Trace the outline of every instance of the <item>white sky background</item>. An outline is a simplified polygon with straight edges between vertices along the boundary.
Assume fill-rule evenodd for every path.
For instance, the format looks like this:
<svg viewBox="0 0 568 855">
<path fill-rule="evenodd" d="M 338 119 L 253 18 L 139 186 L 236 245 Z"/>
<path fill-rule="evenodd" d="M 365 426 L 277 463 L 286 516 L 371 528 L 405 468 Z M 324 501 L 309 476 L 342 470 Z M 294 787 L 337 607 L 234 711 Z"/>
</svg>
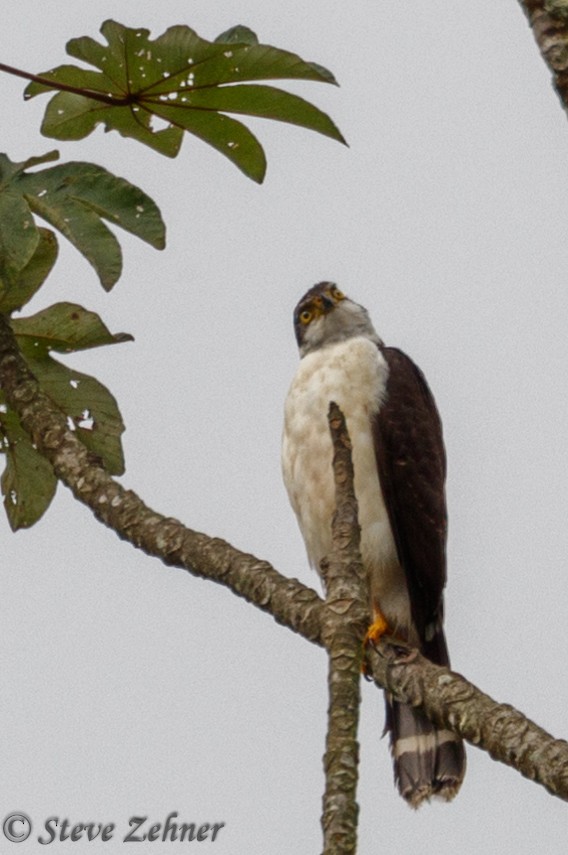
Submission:
<svg viewBox="0 0 568 855">
<path fill-rule="evenodd" d="M 298 361 L 290 316 L 297 300 L 312 283 L 329 278 L 369 309 L 381 337 L 409 353 L 426 373 L 442 414 L 448 451 L 450 528 L 447 627 L 454 666 L 492 696 L 515 705 L 556 736 L 568 736 L 567 618 L 568 410 L 566 395 L 568 125 L 516 0 L 410 3 L 240 0 L 150 3 L 21 0 L 3 7 L 1 60 L 37 72 L 65 61 L 64 44 L 69 37 L 96 34 L 105 17 L 152 30 L 152 36 L 183 22 L 207 39 L 240 22 L 254 29 L 262 40 L 330 67 L 342 87 L 282 83 L 331 113 L 351 148 L 292 126 L 247 120 L 268 152 L 268 178 L 259 188 L 213 150 L 189 136 L 173 162 L 135 143 L 101 131 L 82 143 L 56 143 L 38 134 L 46 98 L 22 103 L 22 81 L 2 75 L 3 148 L 14 161 L 58 147 L 64 159 L 93 160 L 144 188 L 158 202 L 168 225 L 168 248 L 161 254 L 122 234 L 126 271 L 112 294 L 105 295 L 86 261 L 65 244 L 56 269 L 29 310 L 68 298 L 100 313 L 112 331 L 131 331 L 136 342 L 74 356 L 67 362 L 100 378 L 117 397 L 125 420 L 126 484 L 157 510 L 269 560 L 281 571 L 317 587 L 280 479 L 279 456 L 282 403 Z M 4 519 L 0 625 L 4 688 L 0 702 L 0 813 L 22 809 L 34 819 L 35 831 L 17 853 L 38 851 L 37 834 L 46 817 L 117 823 L 115 837 L 102 851 L 119 853 L 130 816 L 142 814 L 159 823 L 174 809 L 185 822 L 226 822 L 213 851 L 254 855 L 318 852 L 327 689 L 325 655 L 220 587 L 166 567 L 116 539 L 61 487 L 52 508 L 35 528 L 12 535 Z M 360 852 L 565 854 L 568 828 L 565 804 L 471 747 L 464 788 L 452 806 L 432 805 L 413 814 L 394 791 L 379 691 L 365 683 L 361 725 Z M 72 852 L 99 851 L 103 844 L 78 842 Z M 145 844 L 135 852 L 171 851 L 166 844 Z"/>
</svg>

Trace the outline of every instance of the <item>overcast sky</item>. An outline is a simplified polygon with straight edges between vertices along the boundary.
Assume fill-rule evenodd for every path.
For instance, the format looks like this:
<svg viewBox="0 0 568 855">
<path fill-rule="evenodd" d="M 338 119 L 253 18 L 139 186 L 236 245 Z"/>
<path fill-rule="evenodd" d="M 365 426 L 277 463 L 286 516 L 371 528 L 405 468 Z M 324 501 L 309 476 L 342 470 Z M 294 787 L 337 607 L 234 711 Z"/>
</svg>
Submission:
<svg viewBox="0 0 568 855">
<path fill-rule="evenodd" d="M 38 73 L 64 61 L 67 38 L 95 35 L 106 17 L 159 34 L 172 24 L 188 24 L 209 40 L 236 23 L 248 25 L 263 40 L 331 68 L 341 85 L 281 84 L 330 112 L 351 147 L 291 126 L 249 121 L 268 153 L 268 177 L 259 188 L 204 143 L 188 137 L 175 161 L 102 130 L 83 143 L 55 143 L 38 134 L 45 98 L 22 103 L 22 81 L 2 75 L 3 149 L 16 162 L 58 146 L 65 160 L 93 160 L 142 187 L 158 202 L 168 226 L 168 247 L 162 254 L 122 234 L 126 271 L 111 295 L 104 294 L 90 266 L 70 247 L 62 245 L 59 263 L 29 311 L 66 299 L 98 311 L 113 332 L 132 332 L 136 342 L 74 356 L 66 362 L 105 381 L 118 400 L 125 420 L 126 484 L 154 508 L 272 562 L 280 571 L 317 587 L 280 479 L 279 452 L 283 401 L 298 360 L 290 315 L 297 300 L 312 283 L 329 278 L 369 310 L 381 337 L 412 355 L 429 380 L 443 418 L 449 462 L 448 495 L 450 522 L 447 633 L 454 666 L 496 699 L 514 704 L 556 736 L 568 736 L 568 588 L 566 584 L 568 493 L 567 317 L 568 126 L 517 0 L 410 3 L 251 0 L 128 2 L 124 0 L 21 0 L 2 9 L 1 60 Z M 218 586 L 165 567 L 116 539 L 61 487 L 49 512 L 35 528 L 13 535 L 4 519 L 0 634 L 5 683 L 0 704 L 0 812 L 25 811 L 35 830 L 17 853 L 38 851 L 37 837 L 47 817 L 117 824 L 104 853 L 119 852 L 132 815 L 157 823 L 176 810 L 182 822 L 226 823 L 215 842 L 215 854 L 284 855 L 319 852 L 326 704 L 325 654 Z M 361 725 L 360 852 L 566 854 L 568 825 L 566 804 L 470 747 L 466 780 L 456 802 L 411 812 L 394 790 L 379 691 L 365 683 Z M 135 852 L 171 851 L 166 845 L 143 843 Z M 73 853 L 103 845 L 77 842 Z"/>
</svg>

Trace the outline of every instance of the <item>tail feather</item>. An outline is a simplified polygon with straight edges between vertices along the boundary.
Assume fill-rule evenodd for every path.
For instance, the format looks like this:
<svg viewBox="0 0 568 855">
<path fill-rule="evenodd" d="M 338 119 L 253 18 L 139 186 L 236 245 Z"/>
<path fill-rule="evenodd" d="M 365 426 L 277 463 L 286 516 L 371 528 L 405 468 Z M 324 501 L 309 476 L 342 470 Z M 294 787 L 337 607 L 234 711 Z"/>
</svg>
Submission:
<svg viewBox="0 0 568 855">
<path fill-rule="evenodd" d="M 386 696 L 387 718 L 386 728 L 390 732 L 391 750 L 393 761 L 395 782 L 402 796 L 414 809 L 433 796 L 437 796 L 449 801 L 457 794 L 465 773 L 465 752 L 462 740 L 451 731 L 437 728 L 426 716 L 422 710 L 394 700 Z"/>
<path fill-rule="evenodd" d="M 391 695 L 385 692 L 386 706 L 386 720 L 385 731 L 389 731 L 395 782 L 402 796 L 414 809 L 434 796 L 450 801 L 459 791 L 466 769 L 466 757 L 464 744 L 461 738 L 449 730 L 436 727 L 421 709 L 394 700 Z M 449 667 L 450 663 L 443 627 L 443 609 L 441 605 L 436 620 L 427 625 L 419 632 L 421 652 L 432 662 Z"/>
</svg>

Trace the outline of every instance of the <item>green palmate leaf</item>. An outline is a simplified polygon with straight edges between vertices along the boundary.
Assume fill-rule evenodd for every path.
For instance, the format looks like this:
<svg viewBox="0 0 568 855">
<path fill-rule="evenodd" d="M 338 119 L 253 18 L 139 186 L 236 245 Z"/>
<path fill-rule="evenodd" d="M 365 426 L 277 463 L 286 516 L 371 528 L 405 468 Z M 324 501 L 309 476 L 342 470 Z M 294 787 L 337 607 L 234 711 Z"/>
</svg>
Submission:
<svg viewBox="0 0 568 855">
<path fill-rule="evenodd" d="M 104 223 L 105 220 L 130 232 L 160 250 L 165 244 L 163 220 L 155 203 L 140 189 L 95 164 L 76 162 L 69 162 L 39 172 L 25 173 L 19 177 L 18 186 L 32 210 L 60 231 L 92 264 L 105 288 L 110 289 L 119 278 L 122 268 L 122 256 L 117 239 Z"/>
<path fill-rule="evenodd" d="M 76 432 L 78 437 L 89 449 L 101 457 L 110 474 L 121 474 L 125 470 L 120 438 L 124 427 L 116 401 L 106 387 L 94 378 L 77 371 L 53 359 L 49 353 L 54 350 L 65 353 L 132 340 L 132 336 L 122 333 L 112 335 L 98 316 L 78 305 L 69 303 L 58 303 L 32 316 L 13 320 L 12 324 L 20 349 L 43 390 L 68 417 L 69 426 Z"/>
<path fill-rule="evenodd" d="M 55 493 L 57 480 L 50 465 L 33 446 L 31 440 L 22 428 L 15 413 L 7 411 L 0 410 L 0 449 L 6 454 L 6 466 L 0 481 L 6 513 L 12 530 L 29 527 L 39 519 L 48 507 Z"/>
<path fill-rule="evenodd" d="M 43 134 L 60 139 L 78 139 L 87 135 L 99 124 L 145 143 L 163 154 L 174 156 L 178 153 L 184 130 L 197 135 L 226 155 L 251 178 L 260 182 L 266 169 L 261 145 L 241 123 L 232 124 L 219 112 L 240 113 L 274 119 L 303 126 L 343 142 L 343 136 L 326 114 L 300 98 L 270 87 L 225 85 L 269 79 L 301 79 L 332 83 L 337 82 L 329 71 L 292 53 L 258 43 L 255 33 L 240 25 L 225 32 L 213 42 L 203 39 L 187 26 L 174 26 L 154 40 L 149 39 L 149 30 L 128 28 L 113 21 L 106 21 L 100 29 L 108 44 L 102 44 L 88 37 L 71 40 L 66 47 L 69 54 L 99 69 L 95 73 L 66 64 L 43 74 L 26 88 L 26 98 L 53 89 L 63 89 L 48 104 L 42 127 Z M 168 123 L 166 127 L 156 125 L 156 115 Z"/>
<path fill-rule="evenodd" d="M 24 267 L 14 272 L 5 267 L 0 277 L 0 312 L 6 314 L 20 308 L 27 303 L 46 279 L 56 261 L 58 250 L 58 245 L 54 233 L 47 229 L 38 228 L 39 242 L 33 255 Z"/>
<path fill-rule="evenodd" d="M 94 267 L 104 287 L 109 290 L 120 276 L 122 268 L 121 250 L 116 238 L 103 219 L 126 230 L 159 249 L 165 246 L 165 229 L 158 207 L 145 193 L 124 179 L 115 176 L 96 164 L 71 162 L 29 173 L 26 168 L 53 158 L 57 154 L 52 152 L 42 158 L 33 158 L 22 164 L 14 164 L 4 155 L 0 155 L 0 279 L 4 271 L 9 276 L 24 268 L 38 249 L 40 234 L 32 214 L 38 215 L 63 234 L 87 259 Z"/>
</svg>

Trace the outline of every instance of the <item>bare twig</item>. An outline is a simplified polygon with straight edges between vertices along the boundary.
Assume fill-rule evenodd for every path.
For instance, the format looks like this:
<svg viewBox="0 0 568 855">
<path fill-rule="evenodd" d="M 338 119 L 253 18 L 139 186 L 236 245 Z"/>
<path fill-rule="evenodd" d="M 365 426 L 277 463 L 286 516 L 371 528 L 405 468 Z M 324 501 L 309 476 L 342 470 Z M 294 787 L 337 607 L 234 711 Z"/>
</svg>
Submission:
<svg viewBox="0 0 568 855">
<path fill-rule="evenodd" d="M 336 509 L 332 524 L 332 552 L 322 563 L 322 574 L 325 580 L 327 613 L 323 617 L 322 637 L 329 654 L 329 707 L 325 759 L 326 787 L 323 800 L 324 855 L 347 855 L 356 852 L 358 808 L 356 800 L 359 749 L 357 737 L 359 711 L 363 636 L 369 622 L 367 583 L 359 550 L 360 532 L 357 517 L 357 503 L 354 491 L 350 440 L 343 415 L 335 403 L 331 403 L 328 416 L 334 452 L 333 463 L 336 497 Z"/>
</svg>

